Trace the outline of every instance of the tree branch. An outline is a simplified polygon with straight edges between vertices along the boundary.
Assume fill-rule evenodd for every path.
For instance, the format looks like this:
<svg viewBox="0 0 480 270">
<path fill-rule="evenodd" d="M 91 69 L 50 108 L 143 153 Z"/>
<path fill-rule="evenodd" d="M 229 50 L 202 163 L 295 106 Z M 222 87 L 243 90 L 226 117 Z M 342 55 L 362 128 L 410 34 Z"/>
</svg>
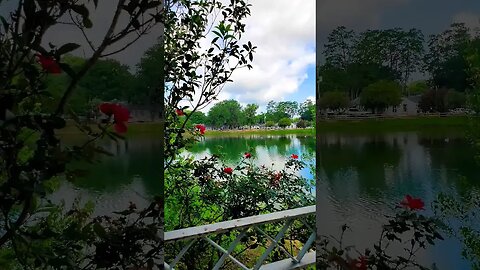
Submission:
<svg viewBox="0 0 480 270">
<path fill-rule="evenodd" d="M 105 50 L 107 46 L 111 44 L 111 36 L 113 33 L 118 22 L 119 17 L 121 13 L 122 8 L 126 0 L 119 0 L 112 22 L 102 42 L 102 43 L 89 60 L 85 63 L 80 71 L 75 75 L 60 101 L 56 111 L 54 115 L 59 115 L 63 113 L 66 104 L 73 92 L 81 77 L 83 77 L 87 72 L 95 63 L 100 57 L 103 51 Z"/>
</svg>

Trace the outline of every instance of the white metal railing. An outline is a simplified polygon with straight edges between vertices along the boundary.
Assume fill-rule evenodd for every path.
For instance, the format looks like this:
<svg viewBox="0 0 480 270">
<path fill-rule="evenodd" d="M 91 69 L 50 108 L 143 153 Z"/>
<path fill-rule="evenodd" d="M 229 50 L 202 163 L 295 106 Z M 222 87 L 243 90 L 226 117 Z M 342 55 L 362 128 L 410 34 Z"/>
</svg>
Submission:
<svg viewBox="0 0 480 270">
<path fill-rule="evenodd" d="M 316 230 L 307 223 L 305 218 L 309 216 L 315 215 L 315 205 L 299 208 L 261 215 L 242 218 L 234 220 L 221 222 L 217 223 L 165 232 L 165 243 L 170 243 L 180 241 L 187 242 L 173 260 L 165 264 L 165 269 L 174 270 L 176 265 L 180 262 L 189 249 L 198 241 L 206 241 L 223 254 L 218 260 L 212 270 L 219 270 L 228 258 L 241 269 L 248 270 L 285 270 L 302 268 L 311 265 L 315 264 L 315 258 L 314 243 L 316 235 Z M 269 241 L 269 245 L 256 262 L 253 268 L 249 268 L 231 254 L 246 234 L 248 230 L 255 230 L 266 237 Z M 308 239 L 296 256 L 292 254 L 279 244 L 292 224 L 296 220 L 300 221 L 311 233 Z M 240 232 L 234 240 L 226 249 L 215 242 L 209 236 L 236 230 Z M 284 224 L 274 238 L 269 235 L 259 227 L 264 224 L 277 223 L 284 222 Z M 264 264 L 265 261 L 275 248 L 278 248 L 286 254 L 289 258 L 275 262 Z"/>
</svg>

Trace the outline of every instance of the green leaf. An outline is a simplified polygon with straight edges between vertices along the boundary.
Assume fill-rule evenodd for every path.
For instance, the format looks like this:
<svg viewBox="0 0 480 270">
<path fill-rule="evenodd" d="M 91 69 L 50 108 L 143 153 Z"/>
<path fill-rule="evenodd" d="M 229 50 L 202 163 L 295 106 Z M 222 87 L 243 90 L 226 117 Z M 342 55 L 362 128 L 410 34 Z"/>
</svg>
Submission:
<svg viewBox="0 0 480 270">
<path fill-rule="evenodd" d="M 94 25 L 93 24 L 89 18 L 84 18 L 83 20 L 83 24 L 86 28 L 90 28 Z"/>
<path fill-rule="evenodd" d="M 99 237 L 104 238 L 107 236 L 107 232 L 106 231 L 99 223 L 95 223 L 93 226 L 93 229 L 94 231 Z"/>
<path fill-rule="evenodd" d="M 222 37 L 223 36 L 220 32 L 213 30 L 211 31 L 219 37 Z"/>
<path fill-rule="evenodd" d="M 62 55 L 72 51 L 80 47 L 80 45 L 75 43 L 69 43 L 62 45 L 57 51 L 57 55 Z"/>
<path fill-rule="evenodd" d="M 79 14 L 83 17 L 83 20 L 88 19 L 89 14 L 89 10 L 87 9 L 85 5 L 74 5 L 70 7 L 72 8 L 72 10 Z"/>
<path fill-rule="evenodd" d="M 6 32 L 8 29 L 9 25 L 8 23 L 3 16 L 0 16 L 0 19 L 2 23 L 5 30 Z"/>
<path fill-rule="evenodd" d="M 70 67 L 71 66 L 65 63 L 59 63 L 60 66 L 63 71 L 64 71 L 72 78 L 76 77 L 76 74 L 75 71 Z"/>
</svg>

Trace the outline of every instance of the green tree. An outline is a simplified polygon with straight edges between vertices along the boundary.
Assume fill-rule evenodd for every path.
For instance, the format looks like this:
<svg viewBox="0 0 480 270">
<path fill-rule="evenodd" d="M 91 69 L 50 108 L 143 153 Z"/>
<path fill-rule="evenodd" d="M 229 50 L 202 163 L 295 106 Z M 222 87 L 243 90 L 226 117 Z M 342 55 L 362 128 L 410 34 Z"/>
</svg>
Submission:
<svg viewBox="0 0 480 270">
<path fill-rule="evenodd" d="M 418 105 L 420 109 L 424 112 L 445 112 L 448 110 L 447 101 L 446 97 L 448 92 L 452 92 L 455 90 L 450 90 L 444 87 L 439 89 L 430 89 L 425 92 L 422 95 Z"/>
<path fill-rule="evenodd" d="M 133 87 L 134 77 L 129 71 L 128 66 L 122 64 L 116 60 L 112 59 L 101 59 L 96 63 L 79 83 L 79 86 L 83 88 L 85 92 L 85 95 L 88 101 L 98 98 L 104 101 L 120 100 L 129 102 L 132 95 L 135 95 L 135 91 L 132 91 Z"/>
<path fill-rule="evenodd" d="M 323 94 L 320 99 L 320 108 L 324 110 L 329 109 L 335 111 L 340 111 L 345 109 L 349 107 L 349 102 L 348 98 L 345 93 L 344 93 L 337 91 L 330 91 Z"/>
<path fill-rule="evenodd" d="M 407 87 L 407 95 L 420 95 L 424 93 L 429 89 L 428 82 L 424 80 L 418 80 L 420 81 L 415 81 L 410 83 Z"/>
<path fill-rule="evenodd" d="M 186 114 L 190 114 L 190 117 L 188 118 L 188 122 L 186 126 L 189 128 L 197 124 L 206 124 L 208 121 L 208 119 L 204 112 L 198 111 L 191 112 L 187 111 L 186 111 Z"/>
<path fill-rule="evenodd" d="M 315 105 L 312 100 L 309 99 L 300 104 L 299 108 L 299 112 L 300 117 L 302 120 L 311 121 L 314 119 L 314 109 Z M 313 111 L 312 109 L 313 107 Z"/>
<path fill-rule="evenodd" d="M 309 126 L 309 122 L 305 120 L 300 119 L 296 124 L 296 127 L 299 128 L 305 128 Z"/>
<path fill-rule="evenodd" d="M 216 104 L 209 110 L 208 115 L 208 120 L 209 124 L 216 128 L 226 127 L 231 128 L 229 129 L 240 127 L 243 121 L 242 118 L 242 114 L 241 105 L 235 100 L 225 100 Z"/>
<path fill-rule="evenodd" d="M 163 75 L 163 69 L 158 68 L 163 62 L 164 56 L 163 43 L 157 43 L 146 51 L 137 67 L 137 71 L 135 75 L 135 81 L 134 92 L 129 97 L 132 103 L 143 104 L 149 104 L 162 102 L 158 93 L 158 88 L 162 85 Z"/>
<path fill-rule="evenodd" d="M 271 127 L 275 126 L 275 122 L 273 121 L 266 121 L 265 126 L 267 127 Z"/>
<path fill-rule="evenodd" d="M 330 32 L 328 36 L 328 40 L 324 47 L 323 53 L 325 57 L 325 60 L 327 65 L 335 68 L 344 69 L 349 65 L 355 61 L 355 50 L 357 43 L 357 34 L 353 30 L 349 30 L 344 26 L 340 26 Z"/>
<path fill-rule="evenodd" d="M 279 127 L 285 128 L 291 125 L 292 124 L 292 120 L 289 118 L 283 118 L 281 119 L 280 119 L 278 123 Z"/>
<path fill-rule="evenodd" d="M 298 102 L 294 101 L 281 101 L 283 102 L 278 102 L 275 110 L 277 115 L 280 116 L 284 115 L 285 116 L 289 118 L 293 118 L 298 112 Z"/>
<path fill-rule="evenodd" d="M 395 73 L 395 72 L 387 67 L 374 63 L 363 64 L 361 63 L 352 63 L 344 69 L 337 68 L 326 65 L 320 66 L 319 75 L 322 76 L 322 82 L 320 82 L 318 86 L 322 96 L 324 91 L 342 91 L 348 94 L 349 99 L 353 100 L 359 96 L 364 88 L 373 83 L 380 80 L 397 80 L 400 78 Z"/>
<path fill-rule="evenodd" d="M 428 42 L 428 51 L 424 59 L 425 70 L 431 75 L 431 79 L 430 79 L 432 86 L 439 88 L 452 88 L 458 91 L 465 91 L 469 85 L 467 71 L 467 62 L 465 58 L 465 51 L 471 39 L 471 35 L 469 33 L 469 28 L 463 23 L 452 23 L 450 28 L 439 34 L 433 35 L 430 38 Z"/>
<path fill-rule="evenodd" d="M 465 108 L 466 102 L 466 95 L 462 92 L 454 91 L 450 90 L 446 95 L 445 100 L 446 98 L 446 105 L 449 110 L 460 108 Z"/>
<path fill-rule="evenodd" d="M 256 104 L 247 104 L 243 110 L 242 112 L 243 114 L 243 119 L 245 120 L 245 124 L 250 126 L 255 125 L 257 123 L 256 112 L 258 110 L 259 106 Z"/>
<path fill-rule="evenodd" d="M 422 32 L 416 29 L 404 30 L 400 28 L 392 28 L 394 29 L 376 30 L 368 30 L 360 34 L 359 42 L 356 48 L 356 59 L 359 63 L 368 64 L 375 64 L 386 67 L 394 72 L 401 83 L 402 87 L 405 87 L 412 73 L 419 70 L 421 61 L 424 53 L 424 38 Z"/>
<path fill-rule="evenodd" d="M 390 106 L 396 106 L 400 104 L 401 100 L 401 86 L 397 83 L 393 81 L 387 81 L 383 80 L 372 84 L 365 88 L 362 93 L 360 97 L 360 101 L 361 105 L 370 110 L 374 113 L 381 113 Z"/>
</svg>

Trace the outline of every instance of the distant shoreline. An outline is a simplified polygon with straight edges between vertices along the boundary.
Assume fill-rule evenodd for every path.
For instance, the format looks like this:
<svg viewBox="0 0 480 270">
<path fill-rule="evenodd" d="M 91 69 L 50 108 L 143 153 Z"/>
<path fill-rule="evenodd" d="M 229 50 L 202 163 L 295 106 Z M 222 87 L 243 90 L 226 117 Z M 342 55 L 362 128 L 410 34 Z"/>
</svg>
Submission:
<svg viewBox="0 0 480 270">
<path fill-rule="evenodd" d="M 446 117 L 432 116 L 423 116 L 421 117 L 385 118 L 375 119 L 320 119 L 317 123 L 317 129 L 311 128 L 279 129 L 256 129 L 234 130 L 206 130 L 205 137 L 226 136 L 263 135 L 299 135 L 314 136 L 316 131 L 322 133 L 329 133 L 333 132 L 344 133 L 398 132 L 405 131 L 418 131 L 441 132 L 456 130 L 464 130 L 468 124 L 468 116 L 450 116 Z M 158 122 L 144 122 L 142 123 L 128 123 L 128 132 L 124 135 L 151 134 L 161 134 L 164 126 Z M 72 123 L 68 123 L 66 128 L 59 130 L 58 134 L 64 135 L 73 134 L 81 134 Z"/>
</svg>

